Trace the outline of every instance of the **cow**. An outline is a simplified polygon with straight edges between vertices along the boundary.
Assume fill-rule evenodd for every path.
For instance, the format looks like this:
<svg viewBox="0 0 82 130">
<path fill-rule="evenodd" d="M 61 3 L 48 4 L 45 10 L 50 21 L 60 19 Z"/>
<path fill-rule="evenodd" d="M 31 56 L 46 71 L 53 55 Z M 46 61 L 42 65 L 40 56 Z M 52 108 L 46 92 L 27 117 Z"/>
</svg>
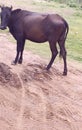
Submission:
<svg viewBox="0 0 82 130">
<path fill-rule="evenodd" d="M 34 12 L 29 11 L 20 9 L 19 8 L 14 10 L 13 11 L 12 6 L 10 7 L 4 6 L 0 6 L 1 10 L 1 22 L 0 29 L 4 30 L 8 27 L 10 32 L 16 40 L 17 42 L 17 53 L 14 61 L 13 62 L 14 65 L 18 63 L 20 63 L 21 64 L 23 60 L 23 52 L 26 38 L 27 39 L 37 43 L 43 43 L 47 41 L 49 42 L 49 46 L 51 51 L 51 55 L 52 55 L 49 63 L 46 68 L 48 70 L 50 69 L 58 53 L 57 44 L 58 43 L 60 50 L 60 54 L 63 58 L 64 64 L 64 68 L 63 75 L 67 75 L 67 59 L 66 61 L 67 54 L 66 50 L 65 43 L 69 29 L 69 26 L 67 22 L 64 18 L 57 14 L 49 14 Z"/>
</svg>

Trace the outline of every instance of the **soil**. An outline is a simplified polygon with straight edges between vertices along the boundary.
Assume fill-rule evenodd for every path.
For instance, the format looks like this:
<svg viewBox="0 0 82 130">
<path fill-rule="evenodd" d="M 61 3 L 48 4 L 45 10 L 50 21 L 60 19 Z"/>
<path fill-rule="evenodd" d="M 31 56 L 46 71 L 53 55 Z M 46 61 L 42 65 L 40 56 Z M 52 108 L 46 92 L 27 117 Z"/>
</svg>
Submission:
<svg viewBox="0 0 82 130">
<path fill-rule="evenodd" d="M 0 130 L 82 130 L 82 71 L 81 64 L 78 63 L 74 61 L 69 61 L 68 59 L 68 75 L 66 76 L 62 76 L 63 68 L 63 62 L 58 60 L 54 63 L 50 71 L 46 71 L 45 68 L 49 61 L 48 62 L 45 58 L 44 61 L 41 57 L 30 52 L 24 51 L 24 61 L 22 65 L 17 64 L 16 66 L 11 65 L 11 61 L 14 59 L 16 52 L 16 44 L 12 44 L 8 39 L 8 35 L 6 34 L 1 34 L 0 32 Z"/>
</svg>

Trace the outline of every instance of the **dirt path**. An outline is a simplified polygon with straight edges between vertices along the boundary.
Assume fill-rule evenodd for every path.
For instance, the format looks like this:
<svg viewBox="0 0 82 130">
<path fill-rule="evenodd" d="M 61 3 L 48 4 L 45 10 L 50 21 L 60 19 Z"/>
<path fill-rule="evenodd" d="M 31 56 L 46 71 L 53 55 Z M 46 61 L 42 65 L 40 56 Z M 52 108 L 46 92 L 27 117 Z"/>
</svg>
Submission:
<svg viewBox="0 0 82 130">
<path fill-rule="evenodd" d="M 64 77 L 62 75 L 62 71 L 63 65 L 62 61 L 56 61 L 56 62 L 53 66 L 49 72 L 45 71 L 44 69 L 45 65 L 48 63 L 45 59 L 44 62 L 39 56 L 35 55 L 34 55 L 30 52 L 24 52 L 24 61 L 22 65 L 18 65 L 14 66 L 11 65 L 11 62 L 15 56 L 16 44 L 12 44 L 12 43 L 8 41 L 8 36 L 5 34 L 0 34 L 0 130 L 81 130 L 82 128 L 82 75 L 82 70 L 81 65 L 74 62 L 68 62 L 68 76 Z"/>
</svg>

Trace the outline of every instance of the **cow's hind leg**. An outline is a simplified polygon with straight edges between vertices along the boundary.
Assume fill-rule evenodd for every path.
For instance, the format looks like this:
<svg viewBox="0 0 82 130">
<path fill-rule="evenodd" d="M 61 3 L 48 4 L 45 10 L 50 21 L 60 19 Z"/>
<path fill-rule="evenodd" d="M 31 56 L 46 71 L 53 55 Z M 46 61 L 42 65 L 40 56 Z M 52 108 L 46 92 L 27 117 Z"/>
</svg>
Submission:
<svg viewBox="0 0 82 130">
<path fill-rule="evenodd" d="M 60 51 L 60 56 L 64 57 L 63 58 L 64 64 L 64 68 L 63 75 L 67 75 L 67 66 L 66 57 L 67 53 L 65 47 L 65 40 L 61 40 L 57 43 L 59 43 Z"/>
<path fill-rule="evenodd" d="M 52 67 L 51 66 L 53 63 L 58 53 L 57 47 L 56 46 L 56 42 L 49 42 L 50 47 L 52 55 L 51 59 L 46 69 L 48 70 Z"/>
</svg>

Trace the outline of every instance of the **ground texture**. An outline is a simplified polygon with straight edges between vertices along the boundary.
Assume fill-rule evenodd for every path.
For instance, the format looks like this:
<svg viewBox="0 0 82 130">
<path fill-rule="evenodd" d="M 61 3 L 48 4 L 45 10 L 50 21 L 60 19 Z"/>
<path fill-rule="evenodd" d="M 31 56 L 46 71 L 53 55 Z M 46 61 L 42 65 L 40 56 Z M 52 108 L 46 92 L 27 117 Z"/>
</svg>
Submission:
<svg viewBox="0 0 82 130">
<path fill-rule="evenodd" d="M 59 60 L 55 62 L 53 66 L 49 72 L 45 71 L 45 67 L 48 63 L 48 61 L 41 58 L 37 55 L 35 55 L 30 52 L 24 51 L 24 61 L 22 65 L 18 65 L 14 66 L 11 65 L 11 61 L 14 59 L 16 51 L 16 44 L 12 44 L 9 40 L 8 42 L 8 36 L 5 34 L 0 34 L 0 130 L 82 130 L 82 70 L 81 65 L 75 62 L 69 62 L 68 60 L 68 75 L 66 76 L 62 76 L 63 69 L 63 65 L 62 60 L 60 62 Z"/>
</svg>

